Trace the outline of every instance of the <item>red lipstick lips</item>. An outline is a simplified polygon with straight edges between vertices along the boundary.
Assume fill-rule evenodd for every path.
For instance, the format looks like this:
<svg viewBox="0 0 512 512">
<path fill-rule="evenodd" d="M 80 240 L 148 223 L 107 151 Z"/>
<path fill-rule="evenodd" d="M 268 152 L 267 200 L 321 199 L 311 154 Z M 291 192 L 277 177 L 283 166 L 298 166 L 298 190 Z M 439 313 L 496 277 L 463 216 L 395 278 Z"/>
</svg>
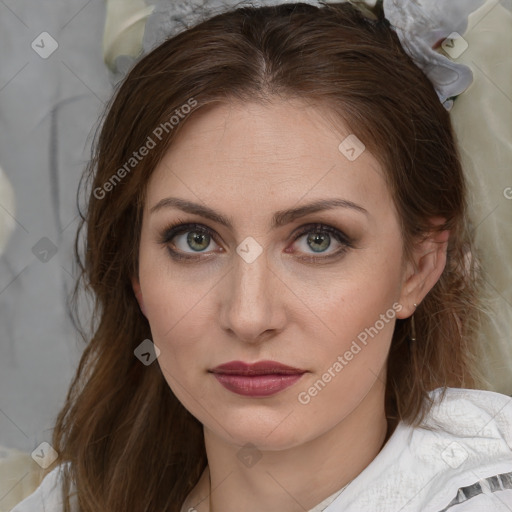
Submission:
<svg viewBox="0 0 512 512">
<path fill-rule="evenodd" d="M 270 396 L 290 386 L 300 379 L 306 370 L 295 368 L 273 361 L 260 361 L 256 363 L 250 364 L 239 361 L 233 361 L 218 366 L 211 370 L 209 370 L 224 387 L 229 390 L 240 395 L 256 397 L 263 397 Z"/>
</svg>

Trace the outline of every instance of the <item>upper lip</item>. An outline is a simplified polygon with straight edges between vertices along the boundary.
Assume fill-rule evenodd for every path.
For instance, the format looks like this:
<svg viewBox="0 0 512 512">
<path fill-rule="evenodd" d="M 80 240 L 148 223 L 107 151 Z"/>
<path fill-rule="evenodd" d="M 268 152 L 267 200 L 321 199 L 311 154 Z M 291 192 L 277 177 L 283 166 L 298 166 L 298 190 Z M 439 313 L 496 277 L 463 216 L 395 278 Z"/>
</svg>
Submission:
<svg viewBox="0 0 512 512">
<path fill-rule="evenodd" d="M 242 361 L 233 361 L 219 365 L 209 371 L 215 373 L 238 375 L 255 375 L 278 374 L 284 375 L 301 374 L 307 371 L 286 365 L 275 361 L 265 360 L 253 363 L 246 363 Z"/>
</svg>

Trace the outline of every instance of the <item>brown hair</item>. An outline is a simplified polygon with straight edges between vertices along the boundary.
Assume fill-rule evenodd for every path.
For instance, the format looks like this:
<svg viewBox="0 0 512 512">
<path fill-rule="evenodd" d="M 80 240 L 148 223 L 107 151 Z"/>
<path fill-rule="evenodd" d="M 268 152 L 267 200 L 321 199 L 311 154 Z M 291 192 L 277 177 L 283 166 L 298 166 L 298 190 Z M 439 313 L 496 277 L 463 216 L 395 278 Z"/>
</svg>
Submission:
<svg viewBox="0 0 512 512">
<path fill-rule="evenodd" d="M 145 367 L 134 355 L 134 348 L 151 335 L 148 322 L 139 309 L 131 285 L 131 277 L 137 274 L 141 219 L 146 186 L 154 168 L 193 113 L 185 117 L 129 172 L 119 172 L 157 127 L 166 124 L 177 109 L 195 99 L 196 111 L 219 102 L 266 102 L 276 98 L 298 98 L 315 105 L 327 106 L 334 120 L 342 120 L 382 164 L 398 213 L 407 257 L 414 241 L 434 229 L 428 219 L 437 216 L 447 220 L 438 230 L 450 229 L 447 263 L 441 278 L 414 313 L 418 340 L 414 345 L 408 342 L 410 319 L 396 321 L 388 365 L 386 411 L 390 425 L 400 421 L 418 425 L 429 407 L 428 392 L 439 387 L 474 387 L 477 382 L 473 334 L 479 326 L 477 257 L 472 248 L 466 209 L 466 187 L 448 113 L 442 106 L 431 83 L 407 55 L 378 7 L 374 14 L 348 3 L 322 5 L 290 4 L 260 8 L 246 7 L 216 16 L 169 39 L 136 64 L 111 101 L 86 175 L 92 186 L 74 246 L 81 275 L 74 293 L 83 285 L 95 297 L 90 339 L 83 333 L 87 344 L 54 431 L 53 444 L 65 464 L 63 494 L 68 496 L 70 477 L 74 480 L 82 512 L 178 511 L 207 464 L 201 424 L 184 408 L 171 391 L 157 363 Z M 80 234 L 86 226 L 84 261 L 80 256 Z M 123 177 L 114 183 L 112 176 Z"/>
</svg>

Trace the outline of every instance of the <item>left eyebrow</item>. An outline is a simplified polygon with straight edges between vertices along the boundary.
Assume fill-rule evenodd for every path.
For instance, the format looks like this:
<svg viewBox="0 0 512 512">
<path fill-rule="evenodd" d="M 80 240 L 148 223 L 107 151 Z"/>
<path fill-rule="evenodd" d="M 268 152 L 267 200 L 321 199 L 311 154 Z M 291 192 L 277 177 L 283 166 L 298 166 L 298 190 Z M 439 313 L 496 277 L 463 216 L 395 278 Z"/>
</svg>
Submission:
<svg viewBox="0 0 512 512">
<path fill-rule="evenodd" d="M 321 199 L 299 207 L 275 212 L 272 221 L 272 229 L 285 225 L 292 222 L 298 218 L 324 210 L 339 208 L 349 208 L 369 216 L 368 211 L 361 206 L 348 200 L 337 198 L 331 198 L 329 199 Z M 233 220 L 206 206 L 186 200 L 174 197 L 168 197 L 161 200 L 149 210 L 151 214 L 164 208 L 177 208 L 189 213 L 198 215 L 206 218 L 232 229 L 233 225 Z"/>
</svg>

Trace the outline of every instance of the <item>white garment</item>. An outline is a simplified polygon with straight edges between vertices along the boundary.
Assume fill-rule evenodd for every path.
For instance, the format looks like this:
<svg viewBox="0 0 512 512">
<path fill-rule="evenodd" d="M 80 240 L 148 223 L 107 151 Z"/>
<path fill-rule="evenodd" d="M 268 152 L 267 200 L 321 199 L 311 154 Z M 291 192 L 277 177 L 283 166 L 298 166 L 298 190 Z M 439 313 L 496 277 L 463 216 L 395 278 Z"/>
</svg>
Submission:
<svg viewBox="0 0 512 512">
<path fill-rule="evenodd" d="M 420 427 L 416 428 L 400 423 L 391 437 L 377 456 L 346 488 L 343 492 L 339 491 L 314 508 L 315 512 L 330 502 L 323 512 L 452 512 L 512 512 L 512 397 L 488 391 L 448 388 L 444 400 L 439 401 L 441 389 L 430 392 L 436 403 Z M 62 512 L 58 467 L 48 474 L 35 492 L 15 507 L 11 512 Z"/>
<path fill-rule="evenodd" d="M 381 512 L 512 512 L 512 398 L 502 394 L 486 391 L 449 388 L 443 401 L 439 401 L 440 388 L 430 394 L 437 401 L 419 429 L 400 423 L 391 437 L 372 463 L 326 508 L 324 512 L 364 512 L 377 510 Z"/>
</svg>

